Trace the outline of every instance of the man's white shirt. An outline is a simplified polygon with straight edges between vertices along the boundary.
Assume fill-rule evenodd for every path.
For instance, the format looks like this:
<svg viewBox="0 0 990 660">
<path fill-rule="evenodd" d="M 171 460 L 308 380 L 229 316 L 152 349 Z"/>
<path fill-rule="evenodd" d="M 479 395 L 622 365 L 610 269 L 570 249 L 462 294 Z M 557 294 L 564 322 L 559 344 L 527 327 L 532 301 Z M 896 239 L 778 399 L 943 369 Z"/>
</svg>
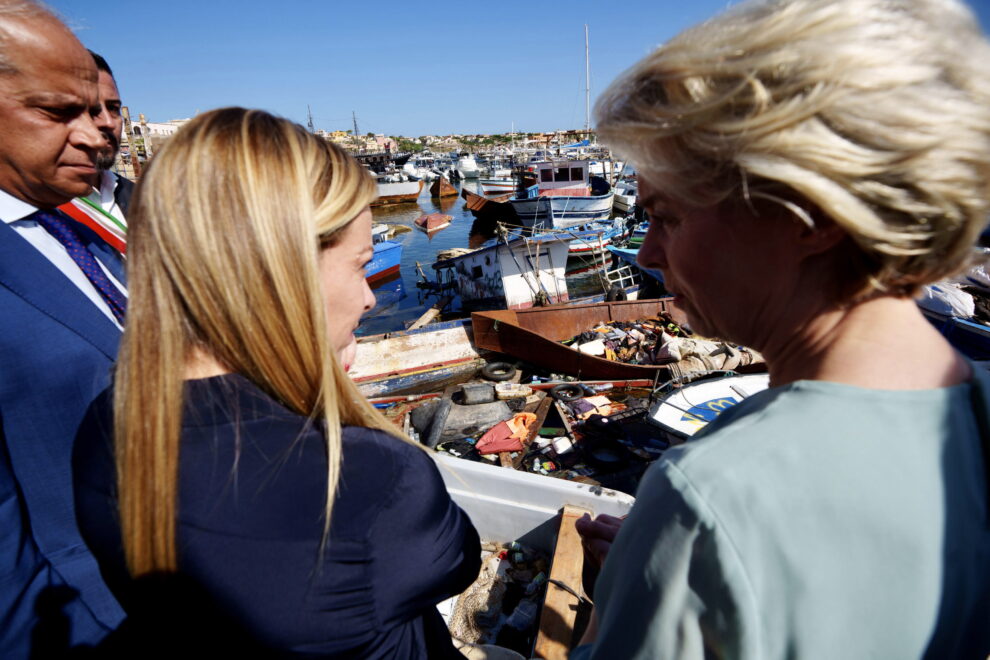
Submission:
<svg viewBox="0 0 990 660">
<path fill-rule="evenodd" d="M 28 217 L 39 209 L 25 202 L 0 189 L 0 218 L 42 254 L 100 309 L 117 327 L 122 329 L 104 299 L 59 241 L 34 220 Z M 126 295 L 127 291 L 126 287 L 116 279 L 101 261 L 97 258 L 97 262 L 111 281 Z M 97 190 L 91 194 L 102 195 Z M 112 187 L 110 193 L 112 199 L 113 193 Z"/>
</svg>

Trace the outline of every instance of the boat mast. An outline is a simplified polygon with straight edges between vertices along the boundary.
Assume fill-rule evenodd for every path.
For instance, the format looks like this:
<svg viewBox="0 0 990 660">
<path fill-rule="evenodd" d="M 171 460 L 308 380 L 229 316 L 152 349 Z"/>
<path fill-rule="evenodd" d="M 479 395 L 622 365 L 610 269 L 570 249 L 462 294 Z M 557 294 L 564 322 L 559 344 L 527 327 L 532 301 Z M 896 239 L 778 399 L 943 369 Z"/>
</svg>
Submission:
<svg viewBox="0 0 990 660">
<path fill-rule="evenodd" d="M 589 50 L 588 25 L 584 24 L 585 34 L 586 76 L 586 115 L 585 130 L 590 141 L 590 73 Z"/>
</svg>

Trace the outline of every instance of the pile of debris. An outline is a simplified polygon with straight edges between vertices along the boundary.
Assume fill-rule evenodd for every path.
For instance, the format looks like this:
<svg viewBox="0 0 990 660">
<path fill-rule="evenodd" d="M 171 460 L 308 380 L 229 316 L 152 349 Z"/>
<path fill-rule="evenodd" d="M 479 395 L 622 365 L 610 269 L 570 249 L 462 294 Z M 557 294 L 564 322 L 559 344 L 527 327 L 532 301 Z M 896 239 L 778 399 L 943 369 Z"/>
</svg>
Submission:
<svg viewBox="0 0 990 660">
<path fill-rule="evenodd" d="M 452 637 L 467 644 L 493 644 L 514 650 L 529 658 L 537 630 L 537 616 L 549 574 L 549 558 L 540 552 L 514 541 L 510 544 L 483 553 L 482 569 L 476 582 L 457 598 L 448 615 L 448 624 Z M 442 613 L 448 604 L 444 602 L 441 606 Z"/>
<path fill-rule="evenodd" d="M 758 353 L 749 349 L 693 336 L 691 329 L 677 323 L 666 313 L 658 317 L 629 322 L 615 321 L 600 325 L 562 343 L 585 354 L 634 365 L 665 365 L 685 361 L 698 364 L 687 366 L 691 371 L 729 370 L 763 360 Z"/>
</svg>

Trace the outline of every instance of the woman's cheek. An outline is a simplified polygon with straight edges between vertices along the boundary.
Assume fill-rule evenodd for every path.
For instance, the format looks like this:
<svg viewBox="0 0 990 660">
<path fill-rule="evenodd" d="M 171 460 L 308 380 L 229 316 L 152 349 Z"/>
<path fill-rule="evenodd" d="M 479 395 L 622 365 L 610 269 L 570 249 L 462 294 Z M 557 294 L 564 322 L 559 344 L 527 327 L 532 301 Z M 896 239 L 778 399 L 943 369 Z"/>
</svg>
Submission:
<svg viewBox="0 0 990 660">
<path fill-rule="evenodd" d="M 357 347 L 356 338 L 354 338 L 347 346 L 338 352 L 338 358 L 342 367 L 347 373 L 353 365 L 356 355 Z"/>
</svg>

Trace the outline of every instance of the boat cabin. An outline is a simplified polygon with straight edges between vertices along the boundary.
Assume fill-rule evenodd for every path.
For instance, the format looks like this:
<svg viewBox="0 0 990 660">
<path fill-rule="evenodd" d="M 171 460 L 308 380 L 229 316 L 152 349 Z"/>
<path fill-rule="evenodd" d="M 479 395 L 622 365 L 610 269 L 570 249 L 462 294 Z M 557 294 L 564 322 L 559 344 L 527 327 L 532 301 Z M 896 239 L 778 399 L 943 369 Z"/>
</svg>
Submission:
<svg viewBox="0 0 990 660">
<path fill-rule="evenodd" d="M 526 169 L 536 175 L 536 184 L 531 188 L 527 197 L 546 196 L 590 196 L 588 165 L 588 161 L 582 160 L 570 160 L 568 161 L 547 161 L 529 164 Z"/>
</svg>

